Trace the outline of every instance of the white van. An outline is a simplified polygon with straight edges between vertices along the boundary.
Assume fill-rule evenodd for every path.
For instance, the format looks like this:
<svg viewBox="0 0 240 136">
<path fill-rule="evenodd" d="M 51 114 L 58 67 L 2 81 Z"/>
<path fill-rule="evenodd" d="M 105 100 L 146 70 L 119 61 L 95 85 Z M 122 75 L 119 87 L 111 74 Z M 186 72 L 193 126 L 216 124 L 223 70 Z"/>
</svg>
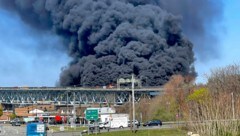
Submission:
<svg viewBox="0 0 240 136">
<path fill-rule="evenodd" d="M 129 115 L 127 114 L 112 114 L 110 117 L 110 119 L 109 124 L 110 128 L 123 128 L 128 127 Z"/>
</svg>

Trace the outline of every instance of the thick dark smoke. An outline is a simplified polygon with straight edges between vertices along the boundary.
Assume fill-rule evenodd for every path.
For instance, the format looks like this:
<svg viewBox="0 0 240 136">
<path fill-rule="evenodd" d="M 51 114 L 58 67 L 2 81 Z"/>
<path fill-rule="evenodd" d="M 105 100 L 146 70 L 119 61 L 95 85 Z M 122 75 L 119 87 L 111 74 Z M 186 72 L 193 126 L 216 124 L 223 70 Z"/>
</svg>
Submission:
<svg viewBox="0 0 240 136">
<path fill-rule="evenodd" d="M 205 35 L 205 28 L 201 28 L 206 24 L 201 12 L 205 13 L 204 9 L 214 7 L 212 3 L 207 0 L 199 0 L 202 5 L 187 5 L 194 3 L 190 0 L 181 0 L 181 4 L 176 0 L 79 0 L 0 0 L 1 6 L 17 13 L 21 16 L 24 21 L 40 30 L 52 30 L 57 34 L 62 36 L 68 49 L 69 54 L 74 60 L 62 72 L 59 82 L 61 86 L 70 86 L 75 85 L 88 86 L 107 85 L 113 83 L 119 78 L 124 78 L 129 77 L 133 73 L 142 80 L 144 85 L 152 85 L 154 86 L 161 85 L 168 81 L 169 77 L 175 74 L 196 74 L 193 65 L 194 60 L 193 47 L 192 43 L 183 35 L 182 28 L 186 28 L 187 33 L 193 34 L 197 36 L 201 36 Z M 210 12 L 207 16 L 214 16 L 215 14 L 208 10 Z M 187 14 L 187 9 L 192 13 Z M 184 21 L 185 18 L 189 20 Z"/>
<path fill-rule="evenodd" d="M 200 61 L 207 61 L 213 58 L 219 57 L 219 55 L 220 55 L 218 50 L 220 45 L 219 46 L 218 40 L 217 33 L 221 32 L 220 28 L 222 17 L 223 19 L 223 5 L 222 0 L 184 0 L 178 1 L 180 0 L 160 0 L 160 4 L 159 5 L 164 9 L 176 15 L 179 15 L 183 17 L 182 23 L 184 34 L 194 43 L 194 47 L 195 55 Z"/>
</svg>

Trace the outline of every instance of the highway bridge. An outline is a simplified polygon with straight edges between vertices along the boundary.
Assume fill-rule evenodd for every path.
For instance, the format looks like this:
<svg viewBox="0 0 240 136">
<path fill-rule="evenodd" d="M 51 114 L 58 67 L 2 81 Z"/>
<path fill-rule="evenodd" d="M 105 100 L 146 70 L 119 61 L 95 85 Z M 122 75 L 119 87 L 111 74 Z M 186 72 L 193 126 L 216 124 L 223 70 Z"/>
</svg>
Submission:
<svg viewBox="0 0 240 136">
<path fill-rule="evenodd" d="M 119 88 L 93 88 L 71 87 L 62 87 L 64 88 L 56 87 L 0 87 L 0 103 L 5 104 L 47 104 L 64 105 L 68 104 L 70 105 L 77 104 L 81 104 L 106 103 L 123 104 L 127 102 L 131 101 L 131 97 L 132 91 L 130 88 L 119 89 Z M 140 88 L 134 89 L 135 93 L 135 100 L 136 102 L 144 98 L 150 99 L 163 91 L 163 88 L 159 87 L 153 88 Z"/>
</svg>

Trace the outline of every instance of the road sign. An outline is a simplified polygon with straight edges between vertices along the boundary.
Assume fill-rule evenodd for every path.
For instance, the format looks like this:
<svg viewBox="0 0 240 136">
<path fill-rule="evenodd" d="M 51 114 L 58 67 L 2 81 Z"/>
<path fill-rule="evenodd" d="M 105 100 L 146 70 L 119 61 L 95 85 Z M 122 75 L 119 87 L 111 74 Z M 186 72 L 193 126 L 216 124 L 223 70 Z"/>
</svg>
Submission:
<svg viewBox="0 0 240 136">
<path fill-rule="evenodd" d="M 36 130 L 37 133 L 44 133 L 45 131 L 45 125 L 43 124 L 38 124 Z"/>
<path fill-rule="evenodd" d="M 99 116 L 98 113 L 98 109 L 90 109 L 86 110 L 85 116 L 86 120 L 97 120 Z"/>
</svg>

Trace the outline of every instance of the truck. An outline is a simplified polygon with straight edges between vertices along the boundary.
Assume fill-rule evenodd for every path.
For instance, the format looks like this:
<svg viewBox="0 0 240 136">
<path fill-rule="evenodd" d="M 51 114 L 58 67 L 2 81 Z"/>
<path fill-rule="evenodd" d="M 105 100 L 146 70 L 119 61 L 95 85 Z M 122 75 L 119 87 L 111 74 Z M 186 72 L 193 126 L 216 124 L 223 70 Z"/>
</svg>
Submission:
<svg viewBox="0 0 240 136">
<path fill-rule="evenodd" d="M 101 127 L 106 128 L 123 128 L 128 127 L 129 115 L 127 114 L 110 114 L 109 116 L 105 116 L 105 122 L 102 122 L 102 123 Z M 110 119 L 106 119 L 106 117 L 108 118 Z"/>
</svg>

